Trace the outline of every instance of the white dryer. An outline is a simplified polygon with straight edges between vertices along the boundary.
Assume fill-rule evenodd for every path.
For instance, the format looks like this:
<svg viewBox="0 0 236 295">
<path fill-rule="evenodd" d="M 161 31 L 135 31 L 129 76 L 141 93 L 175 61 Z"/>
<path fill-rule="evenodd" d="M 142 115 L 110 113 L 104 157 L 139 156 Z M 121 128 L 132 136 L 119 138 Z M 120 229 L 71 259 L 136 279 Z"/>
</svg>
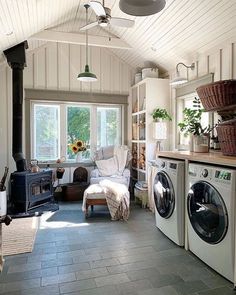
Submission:
<svg viewBox="0 0 236 295">
<path fill-rule="evenodd" d="M 189 250 L 216 271 L 231 281 L 234 282 L 234 262 L 235 240 L 235 212 L 236 184 L 236 171 L 228 168 L 221 167 L 209 166 L 202 164 L 189 164 L 189 192 L 187 198 L 187 230 L 189 245 Z"/>
<path fill-rule="evenodd" d="M 156 164 L 158 168 L 156 176 L 154 180 L 153 189 L 154 194 L 156 226 L 169 238 L 173 241 L 178 245 L 183 246 L 184 244 L 184 202 L 185 198 L 184 189 L 184 176 L 185 170 L 183 161 L 178 161 L 170 159 L 161 159 L 159 158 Z"/>
</svg>

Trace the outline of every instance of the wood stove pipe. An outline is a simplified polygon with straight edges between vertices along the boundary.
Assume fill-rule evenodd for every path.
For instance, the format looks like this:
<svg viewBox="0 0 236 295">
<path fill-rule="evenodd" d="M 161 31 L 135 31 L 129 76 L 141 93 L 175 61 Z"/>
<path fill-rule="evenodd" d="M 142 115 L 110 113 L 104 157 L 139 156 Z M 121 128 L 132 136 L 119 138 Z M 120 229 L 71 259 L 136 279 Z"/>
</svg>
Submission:
<svg viewBox="0 0 236 295">
<path fill-rule="evenodd" d="M 23 135 L 22 129 L 23 119 L 23 70 L 26 65 L 25 49 L 27 49 L 28 45 L 27 40 L 17 45 L 8 49 L 3 52 L 7 59 L 8 64 L 12 69 L 12 84 L 13 108 L 13 112 L 12 117 L 13 115 L 12 138 L 12 154 L 16 164 L 17 171 L 20 172 L 27 170 L 26 165 L 26 161 L 22 149 L 24 148 L 22 147 Z"/>
</svg>

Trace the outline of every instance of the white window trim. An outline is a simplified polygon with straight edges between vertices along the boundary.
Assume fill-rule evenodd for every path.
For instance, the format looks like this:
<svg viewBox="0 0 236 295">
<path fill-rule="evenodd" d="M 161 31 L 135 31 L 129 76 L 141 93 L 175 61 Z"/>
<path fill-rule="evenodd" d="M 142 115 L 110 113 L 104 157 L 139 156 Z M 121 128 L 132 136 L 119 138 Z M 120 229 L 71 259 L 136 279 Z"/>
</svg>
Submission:
<svg viewBox="0 0 236 295">
<path fill-rule="evenodd" d="M 97 149 L 97 107 L 105 107 L 118 108 L 119 110 L 118 124 L 119 128 L 118 133 L 118 140 L 123 146 L 124 142 L 124 106 L 120 104 L 99 104 L 76 102 L 49 101 L 41 100 L 30 100 L 30 111 L 31 115 L 30 116 L 31 122 L 30 126 L 31 126 L 30 134 L 31 134 L 30 146 L 31 160 L 35 154 L 35 122 L 34 105 L 50 105 L 59 106 L 59 131 L 60 149 L 59 153 L 60 157 L 64 156 L 67 157 L 67 106 L 72 105 L 90 108 L 90 121 L 91 131 L 90 135 L 91 153 L 91 157 Z M 53 162 L 58 159 L 53 160 L 48 160 L 48 162 L 52 161 Z M 96 128 L 91 127 L 95 126 Z"/>
</svg>

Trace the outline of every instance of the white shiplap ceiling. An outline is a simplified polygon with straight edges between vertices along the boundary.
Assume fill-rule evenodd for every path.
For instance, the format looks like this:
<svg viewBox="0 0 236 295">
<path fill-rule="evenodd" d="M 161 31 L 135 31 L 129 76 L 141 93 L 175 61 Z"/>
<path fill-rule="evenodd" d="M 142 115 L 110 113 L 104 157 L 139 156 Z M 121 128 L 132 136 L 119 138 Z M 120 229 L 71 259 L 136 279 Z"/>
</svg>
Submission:
<svg viewBox="0 0 236 295">
<path fill-rule="evenodd" d="M 236 39 L 236 0 L 168 0 L 164 10 L 157 14 L 147 17 L 134 17 L 126 15 L 119 10 L 119 0 L 105 0 L 106 6 L 112 8 L 112 15 L 118 17 L 126 17 L 135 20 L 135 27 L 128 29 L 113 27 L 108 30 L 104 30 L 99 28 L 91 29 L 88 33 L 94 35 L 111 36 L 116 35 L 134 48 L 131 50 L 124 50 L 112 49 L 113 52 L 133 67 L 142 67 L 147 60 L 155 63 L 161 68 L 168 70 L 173 69 L 176 63 L 180 61 L 191 62 L 197 55 L 205 52 L 229 39 Z M 59 31 L 79 33 L 79 28 L 85 24 L 85 10 L 83 6 L 89 0 L 0 0 L 0 49 L 1 51 L 27 39 L 36 33 L 45 29 L 51 29 Z M 42 42 L 30 41 L 31 49 L 39 46 Z M 95 20 L 95 16 L 90 8 L 89 19 L 91 22 Z M 13 30 L 13 35 L 7 36 L 3 33 Z M 155 52 L 150 48 L 155 47 Z"/>
</svg>

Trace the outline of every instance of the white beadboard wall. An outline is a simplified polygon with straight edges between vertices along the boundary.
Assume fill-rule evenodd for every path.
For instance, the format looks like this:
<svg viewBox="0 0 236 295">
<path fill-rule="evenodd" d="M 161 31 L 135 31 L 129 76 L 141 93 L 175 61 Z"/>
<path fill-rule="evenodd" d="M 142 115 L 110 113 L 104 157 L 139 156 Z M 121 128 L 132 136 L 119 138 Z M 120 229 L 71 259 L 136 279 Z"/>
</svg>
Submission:
<svg viewBox="0 0 236 295">
<path fill-rule="evenodd" d="M 98 76 L 98 81 L 94 83 L 82 83 L 76 80 L 78 73 L 84 71 L 85 59 L 85 50 L 84 46 L 70 44 L 56 43 L 48 43 L 38 48 L 27 52 L 27 66 L 24 70 L 24 87 L 27 88 L 57 90 L 76 91 L 100 93 L 128 94 L 130 88 L 134 70 L 128 64 L 124 62 L 108 49 L 95 47 L 90 47 L 89 54 L 89 61 L 90 69 Z M 15 164 L 12 158 L 12 129 L 12 109 L 12 104 L 11 71 L 10 67 L 5 63 L 0 66 L 0 82 L 1 96 L 0 100 L 1 104 L 0 113 L 0 135 L 1 139 L 0 154 L 0 175 L 2 175 L 5 166 L 9 167 L 11 172 L 15 170 Z"/>
<path fill-rule="evenodd" d="M 236 41 L 230 41 L 230 39 L 227 43 L 223 44 L 217 48 L 214 48 L 208 51 L 204 54 L 197 56 L 195 60 L 190 62 L 186 62 L 186 64 L 190 64 L 194 61 L 196 66 L 194 71 L 189 70 L 189 80 L 197 79 L 197 78 L 205 75 L 209 73 L 214 73 L 214 81 L 224 80 L 231 79 L 236 79 Z M 172 115 L 175 119 L 175 89 L 173 88 L 171 89 L 172 103 Z M 175 148 L 174 143 L 175 145 L 175 135 L 174 133 L 175 127 L 174 127 L 177 122 L 173 119 L 172 130 L 172 135 L 173 140 L 172 144 L 172 148 Z M 186 68 L 181 66 L 180 70 L 180 74 L 184 76 L 186 75 Z M 171 79 L 176 75 L 174 70 L 170 75 Z"/>
</svg>

